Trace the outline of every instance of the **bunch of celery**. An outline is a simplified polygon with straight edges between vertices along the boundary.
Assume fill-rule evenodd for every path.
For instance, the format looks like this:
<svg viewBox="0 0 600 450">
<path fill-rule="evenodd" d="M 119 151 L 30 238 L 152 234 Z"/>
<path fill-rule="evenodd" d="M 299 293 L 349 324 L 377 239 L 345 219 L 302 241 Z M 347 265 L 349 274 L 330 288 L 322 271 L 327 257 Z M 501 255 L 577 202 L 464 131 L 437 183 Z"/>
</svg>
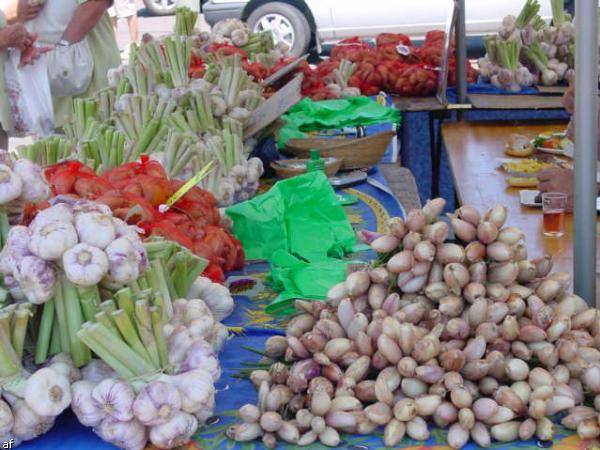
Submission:
<svg viewBox="0 0 600 450">
<path fill-rule="evenodd" d="M 34 143 L 17 147 L 17 153 L 19 157 L 28 159 L 43 167 L 57 163 L 68 159 L 72 157 L 75 150 L 75 147 L 72 141 L 63 136 L 52 136 L 47 138 L 35 141 Z"/>
<path fill-rule="evenodd" d="M 189 164 L 193 157 L 199 154 L 203 153 L 203 148 L 193 134 L 186 134 L 170 129 L 167 136 L 163 152 L 163 157 L 161 162 L 163 166 L 170 178 L 178 178 Z"/>
<path fill-rule="evenodd" d="M 120 377 L 126 380 L 138 378 L 135 383 L 145 384 L 150 380 L 144 379 L 145 375 L 155 377 L 160 370 L 168 371 L 169 365 L 167 346 L 163 328 L 165 322 L 164 309 L 164 300 L 160 292 L 148 289 L 135 293 L 131 288 L 123 288 L 115 294 L 114 299 L 106 300 L 98 305 L 99 311 L 92 318 L 85 322 L 77 333 L 77 337 L 91 350 L 114 369 Z"/>
<path fill-rule="evenodd" d="M 163 77 L 167 72 L 169 67 L 169 63 L 165 54 L 162 50 L 159 42 L 152 40 L 142 44 L 138 47 L 136 47 L 135 58 L 136 58 L 134 64 L 140 62 L 146 70 L 151 70 L 159 77 Z"/>
<path fill-rule="evenodd" d="M 186 86 L 189 82 L 188 70 L 190 63 L 192 51 L 192 38 L 181 36 L 170 36 L 165 38 L 164 38 L 162 42 L 165 49 L 167 62 L 168 62 L 168 70 L 167 74 L 170 79 L 170 84 L 174 87 L 181 87 Z"/>
<path fill-rule="evenodd" d="M 59 276 L 54 288 L 54 295 L 51 300 L 43 304 L 40 322 L 35 347 L 35 361 L 37 365 L 46 361 L 49 356 L 59 353 L 65 353 L 70 354 L 76 367 L 81 367 L 88 363 L 92 357 L 88 348 L 82 343 L 77 334 L 84 322 L 94 319 L 100 299 L 98 287 L 79 287 L 68 281 L 64 274 Z"/>
<path fill-rule="evenodd" d="M 176 102 L 172 99 L 165 99 L 154 94 L 147 96 L 129 94 L 121 97 L 118 102 L 119 111 L 115 113 L 114 118 L 117 128 L 125 134 L 127 141 L 132 144 L 125 155 L 125 161 L 135 161 L 143 153 L 151 153 L 159 148 L 167 133 L 167 123 L 166 119 L 176 109 Z"/>
<path fill-rule="evenodd" d="M 22 303 L 18 304 L 12 304 L 0 309 L 0 378 L 4 379 L 21 372 L 21 363 L 23 356 L 28 323 L 32 315 L 31 304 L 27 303 Z"/>
<path fill-rule="evenodd" d="M 98 174 L 114 168 L 128 161 L 124 161 L 125 149 L 125 134 L 111 126 L 108 126 L 102 130 L 92 139 L 81 143 L 79 158 L 87 165 L 93 168 Z"/>
<path fill-rule="evenodd" d="M 175 242 L 162 239 L 154 236 L 151 240 L 145 242 L 144 246 L 149 260 L 149 267 L 144 277 L 139 278 L 136 283 L 131 286 L 133 290 L 149 288 L 159 291 L 163 297 L 167 311 L 171 311 L 171 299 L 185 298 L 192 284 L 204 270 L 208 264 L 208 261 L 194 254 L 186 248 Z"/>
<path fill-rule="evenodd" d="M 267 53 L 275 48 L 272 32 L 269 30 L 265 30 L 267 31 L 263 31 L 249 34 L 248 41 L 246 45 L 240 47 L 250 55 L 265 53 Z"/>
<path fill-rule="evenodd" d="M 85 99 L 77 98 L 73 98 L 73 114 L 72 121 L 64 125 L 64 133 L 72 140 L 76 141 L 82 138 L 86 133 L 89 119 L 96 119 L 98 111 L 98 102 L 92 98 Z"/>
<path fill-rule="evenodd" d="M 187 7 L 178 7 L 176 10 L 175 33 L 176 35 L 180 35 L 191 36 L 198 17 L 198 13 L 194 11 Z"/>
</svg>

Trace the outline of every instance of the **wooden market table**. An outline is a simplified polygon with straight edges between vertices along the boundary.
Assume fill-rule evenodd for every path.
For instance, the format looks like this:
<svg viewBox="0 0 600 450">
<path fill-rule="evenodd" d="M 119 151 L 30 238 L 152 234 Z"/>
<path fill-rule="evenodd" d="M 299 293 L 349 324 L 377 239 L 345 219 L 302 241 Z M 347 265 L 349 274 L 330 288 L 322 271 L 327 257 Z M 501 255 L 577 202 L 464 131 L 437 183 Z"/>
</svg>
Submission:
<svg viewBox="0 0 600 450">
<path fill-rule="evenodd" d="M 540 95 L 530 94 L 526 95 L 520 94 L 506 94 L 502 95 L 496 94 L 468 94 L 468 100 L 471 104 L 474 110 L 527 110 L 531 109 L 536 110 L 550 110 L 563 109 L 562 100 L 562 95 L 551 95 L 549 92 L 549 95 Z"/>
<path fill-rule="evenodd" d="M 543 132 L 564 130 L 567 122 L 559 121 L 541 123 L 533 121 L 503 122 L 465 122 L 447 123 L 442 126 L 442 136 L 446 147 L 449 163 L 455 186 L 458 202 L 476 207 L 479 211 L 484 211 L 497 204 L 502 204 L 508 207 L 509 212 L 508 223 L 523 230 L 530 259 L 547 253 L 553 255 L 555 270 L 573 273 L 573 214 L 568 214 L 566 221 L 566 234 L 559 238 L 544 237 L 542 233 L 542 213 L 540 208 L 521 207 L 519 197 L 519 189 L 507 187 L 505 176 L 496 167 L 496 158 L 505 157 L 504 146 L 511 132 L 533 137 Z"/>
</svg>

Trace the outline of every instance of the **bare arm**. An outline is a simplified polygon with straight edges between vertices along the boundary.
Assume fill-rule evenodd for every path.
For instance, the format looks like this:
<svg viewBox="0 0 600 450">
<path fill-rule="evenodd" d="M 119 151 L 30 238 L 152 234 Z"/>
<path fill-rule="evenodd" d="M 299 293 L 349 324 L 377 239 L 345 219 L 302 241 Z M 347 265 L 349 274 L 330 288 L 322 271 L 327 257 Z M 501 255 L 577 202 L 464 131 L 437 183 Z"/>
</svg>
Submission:
<svg viewBox="0 0 600 450">
<path fill-rule="evenodd" d="M 110 0 L 89 0 L 78 6 L 67 28 L 63 34 L 62 38 L 72 43 L 79 42 L 86 36 L 88 32 L 92 30 L 100 20 L 110 5 Z"/>
<path fill-rule="evenodd" d="M 35 19 L 43 7 L 43 5 L 30 5 L 28 0 L 13 0 L 4 6 L 3 11 L 8 24 L 23 23 L 27 21 Z"/>
</svg>

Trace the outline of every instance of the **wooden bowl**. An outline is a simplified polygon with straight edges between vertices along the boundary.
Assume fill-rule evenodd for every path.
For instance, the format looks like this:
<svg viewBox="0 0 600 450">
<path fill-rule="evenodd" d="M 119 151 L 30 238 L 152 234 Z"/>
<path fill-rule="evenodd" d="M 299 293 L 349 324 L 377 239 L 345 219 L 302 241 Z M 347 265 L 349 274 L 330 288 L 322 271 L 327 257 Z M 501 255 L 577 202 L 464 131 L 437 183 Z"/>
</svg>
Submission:
<svg viewBox="0 0 600 450">
<path fill-rule="evenodd" d="M 287 159 L 270 162 L 270 164 L 277 174 L 279 178 L 287 178 L 306 173 L 306 163 L 309 159 Z M 324 157 L 325 165 L 325 172 L 328 177 L 334 176 L 340 169 L 343 163 L 343 159 L 332 157 Z"/>
<path fill-rule="evenodd" d="M 360 138 L 346 139 L 331 139 L 319 138 L 291 139 L 286 142 L 286 150 L 291 153 L 300 158 L 308 158 L 310 154 L 310 149 L 319 149 L 322 158 L 331 157 L 344 159 L 341 170 L 345 170 L 367 168 L 374 166 L 381 160 L 391 140 L 395 134 L 393 131 L 387 131 Z"/>
</svg>

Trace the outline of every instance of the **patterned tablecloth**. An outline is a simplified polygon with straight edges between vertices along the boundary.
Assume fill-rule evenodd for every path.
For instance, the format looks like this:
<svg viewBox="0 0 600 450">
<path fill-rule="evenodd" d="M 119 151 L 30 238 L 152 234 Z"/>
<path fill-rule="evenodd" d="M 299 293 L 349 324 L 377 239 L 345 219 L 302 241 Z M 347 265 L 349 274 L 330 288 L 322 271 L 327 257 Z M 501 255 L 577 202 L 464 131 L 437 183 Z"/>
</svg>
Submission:
<svg viewBox="0 0 600 450">
<path fill-rule="evenodd" d="M 283 334 L 284 320 L 265 314 L 265 308 L 277 295 L 265 282 L 268 269 L 266 263 L 253 263 L 246 266 L 243 271 L 231 275 L 228 279 L 228 284 L 235 295 L 236 303 L 235 311 L 225 322 L 235 333 L 219 356 L 224 374 L 216 385 L 218 390 L 216 414 L 209 424 L 198 431 L 193 442 L 186 447 L 190 450 L 199 449 L 207 450 L 220 449 L 252 450 L 264 448 L 259 441 L 239 444 L 227 439 L 224 433 L 228 426 L 238 420 L 236 416 L 238 408 L 246 403 L 256 403 L 257 395 L 250 382 L 234 377 L 238 370 L 258 361 L 260 356 L 241 347 L 261 349 L 266 339 L 273 334 Z M 392 197 L 367 182 L 344 191 L 359 197 L 359 203 L 345 208 L 355 229 L 381 230 L 388 217 L 402 215 L 401 209 Z M 66 449 L 72 450 L 95 449 L 106 450 L 115 448 L 96 437 L 91 430 L 80 426 L 72 414 L 65 414 L 59 418 L 56 426 L 47 434 L 23 445 L 23 449 L 49 450 Z M 567 430 L 559 427 L 555 441 L 551 443 L 540 443 L 532 441 L 493 445 L 492 448 L 504 448 L 537 449 L 541 447 L 550 447 L 556 450 L 592 449 L 597 443 L 580 440 Z M 382 438 L 382 429 L 374 434 L 365 436 L 353 435 L 343 435 L 343 441 L 338 448 L 353 450 L 377 450 L 385 448 Z M 442 450 L 450 448 L 445 445 L 445 430 L 433 429 L 429 441 L 423 442 L 406 439 L 397 448 Z M 279 448 L 291 450 L 299 447 L 281 443 Z M 328 448 L 314 443 L 310 450 L 324 449 Z M 368 260 L 368 253 L 353 256 Z M 381 180 L 379 174 L 371 174 L 375 178 Z M 469 444 L 469 449 L 478 448 Z"/>
</svg>

